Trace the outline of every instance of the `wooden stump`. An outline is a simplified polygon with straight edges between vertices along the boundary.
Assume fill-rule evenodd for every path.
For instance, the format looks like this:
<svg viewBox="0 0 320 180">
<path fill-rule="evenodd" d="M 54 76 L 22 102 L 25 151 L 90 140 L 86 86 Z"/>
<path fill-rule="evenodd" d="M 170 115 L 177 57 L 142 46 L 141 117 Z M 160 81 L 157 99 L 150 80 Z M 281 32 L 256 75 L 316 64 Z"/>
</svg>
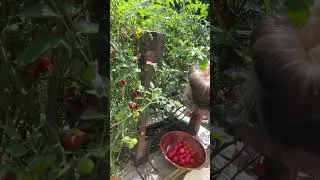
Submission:
<svg viewBox="0 0 320 180">
<path fill-rule="evenodd" d="M 196 135 L 199 132 L 200 124 L 202 120 L 202 115 L 199 111 L 197 107 L 193 112 L 192 115 L 192 116 L 188 124 L 189 133 L 192 135 Z"/>
<path fill-rule="evenodd" d="M 142 59 L 144 60 L 139 60 L 139 66 L 141 69 L 140 78 L 142 84 L 146 90 L 150 89 L 150 84 L 153 80 L 154 74 L 155 72 L 154 65 L 159 62 L 159 57 L 163 54 L 165 42 L 165 35 L 155 32 L 148 32 L 143 35 L 138 43 L 140 50 L 139 50 L 142 54 Z M 139 119 L 139 137 L 135 156 L 134 163 L 136 167 L 148 161 L 149 152 L 148 143 L 145 135 L 146 133 L 148 117 L 148 110 L 145 110 Z"/>
</svg>

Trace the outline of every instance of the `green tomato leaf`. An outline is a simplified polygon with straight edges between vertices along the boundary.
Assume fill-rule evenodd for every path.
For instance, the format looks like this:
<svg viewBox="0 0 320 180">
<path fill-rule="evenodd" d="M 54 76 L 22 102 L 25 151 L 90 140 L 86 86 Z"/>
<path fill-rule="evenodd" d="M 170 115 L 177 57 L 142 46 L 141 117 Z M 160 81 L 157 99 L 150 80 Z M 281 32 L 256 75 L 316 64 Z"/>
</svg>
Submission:
<svg viewBox="0 0 320 180">
<path fill-rule="evenodd" d="M 46 154 L 48 155 L 44 156 L 44 164 L 49 167 L 50 167 L 54 166 L 55 162 L 56 164 L 57 158 L 56 154 Z"/>
<path fill-rule="evenodd" d="M 62 16 L 58 14 L 48 6 L 46 5 L 33 5 L 35 6 L 28 7 L 23 10 L 23 11 L 19 13 L 19 17 L 20 16 L 31 18 L 43 18 L 54 17 L 58 17 Z"/>
<path fill-rule="evenodd" d="M 81 116 L 80 119 L 85 120 L 99 119 L 103 119 L 107 117 L 103 114 L 99 113 L 93 108 L 90 107 L 86 109 Z"/>
<path fill-rule="evenodd" d="M 63 8 L 66 13 L 71 16 L 78 14 L 81 10 L 80 8 L 76 8 L 74 5 L 68 4 L 63 4 Z"/>
<path fill-rule="evenodd" d="M 7 153 L 11 154 L 11 155 L 16 157 L 20 157 L 27 153 L 28 151 L 24 146 L 23 144 L 16 141 L 11 141 L 6 149 Z"/>
<path fill-rule="evenodd" d="M 8 126 L 4 126 L 6 127 L 3 127 L 5 134 L 6 134 L 11 138 L 17 139 L 21 139 L 20 135 L 17 133 L 16 134 L 15 128 Z"/>
<path fill-rule="evenodd" d="M 18 57 L 18 61 L 21 67 L 22 66 L 32 63 L 38 58 L 45 52 L 48 50 L 48 49 L 57 47 L 60 43 L 61 42 L 60 39 L 52 36 L 46 35 L 36 35 L 36 37 L 31 41 L 29 45 L 23 53 Z"/>
</svg>

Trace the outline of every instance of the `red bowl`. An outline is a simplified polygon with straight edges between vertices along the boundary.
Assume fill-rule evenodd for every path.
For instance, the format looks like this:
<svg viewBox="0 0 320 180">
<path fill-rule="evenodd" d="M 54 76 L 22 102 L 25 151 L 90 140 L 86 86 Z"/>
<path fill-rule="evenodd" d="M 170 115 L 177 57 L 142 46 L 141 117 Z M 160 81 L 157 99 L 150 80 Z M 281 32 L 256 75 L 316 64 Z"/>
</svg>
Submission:
<svg viewBox="0 0 320 180">
<path fill-rule="evenodd" d="M 179 168 L 187 170 L 192 170 L 199 169 L 203 166 L 206 161 L 207 157 L 207 155 L 206 151 L 204 147 L 196 138 L 189 134 L 185 132 L 179 131 L 171 131 L 162 136 L 160 143 L 160 148 L 165 157 L 170 163 Z M 195 163 L 191 165 L 181 166 L 172 161 L 167 157 L 167 153 L 171 151 L 181 140 L 183 140 L 187 142 L 187 143 L 193 150 L 196 154 L 196 159 L 197 159 L 196 163 Z"/>
</svg>

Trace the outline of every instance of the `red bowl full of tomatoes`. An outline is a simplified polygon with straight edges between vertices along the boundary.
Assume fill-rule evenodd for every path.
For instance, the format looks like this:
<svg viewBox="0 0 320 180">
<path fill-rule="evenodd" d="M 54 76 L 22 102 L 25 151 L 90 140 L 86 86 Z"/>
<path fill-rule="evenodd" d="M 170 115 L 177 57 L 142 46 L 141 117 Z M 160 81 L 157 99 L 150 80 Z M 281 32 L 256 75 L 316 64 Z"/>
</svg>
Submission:
<svg viewBox="0 0 320 180">
<path fill-rule="evenodd" d="M 185 132 L 179 131 L 171 131 L 162 136 L 160 143 L 160 148 L 166 159 L 175 166 L 182 169 L 189 170 L 200 169 L 204 164 L 207 158 L 207 154 L 205 149 L 204 147 L 196 138 L 189 134 Z"/>
</svg>

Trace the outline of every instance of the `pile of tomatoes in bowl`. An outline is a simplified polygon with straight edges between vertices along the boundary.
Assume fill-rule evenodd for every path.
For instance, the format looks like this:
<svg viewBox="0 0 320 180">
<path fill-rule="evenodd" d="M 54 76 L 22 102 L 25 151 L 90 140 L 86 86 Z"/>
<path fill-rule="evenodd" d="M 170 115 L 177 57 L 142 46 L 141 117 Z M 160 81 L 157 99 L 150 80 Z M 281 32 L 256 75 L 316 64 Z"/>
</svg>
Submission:
<svg viewBox="0 0 320 180">
<path fill-rule="evenodd" d="M 187 143 L 186 141 L 182 140 L 181 142 L 175 145 L 173 150 L 172 150 L 167 153 L 167 157 L 172 161 L 177 164 L 181 166 L 192 165 L 193 165 L 196 163 L 197 159 L 196 154 L 192 149 Z"/>
<path fill-rule="evenodd" d="M 162 136 L 160 144 L 160 148 L 166 159 L 173 165 L 183 169 L 190 170 L 198 169 L 202 167 L 206 161 L 207 157 L 207 154 L 205 149 L 203 145 L 193 136 L 192 135 L 182 131 L 171 131 Z"/>
</svg>

